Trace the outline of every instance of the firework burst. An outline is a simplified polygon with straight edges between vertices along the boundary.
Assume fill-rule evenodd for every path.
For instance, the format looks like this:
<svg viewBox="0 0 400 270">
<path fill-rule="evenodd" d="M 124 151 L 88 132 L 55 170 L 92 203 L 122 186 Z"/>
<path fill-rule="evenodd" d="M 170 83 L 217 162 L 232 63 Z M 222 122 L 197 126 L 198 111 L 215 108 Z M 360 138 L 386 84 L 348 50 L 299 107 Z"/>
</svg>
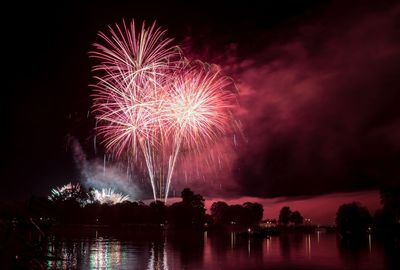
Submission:
<svg viewBox="0 0 400 270">
<path fill-rule="evenodd" d="M 114 205 L 120 203 L 126 202 L 127 201 L 131 201 L 129 196 L 128 195 L 124 195 L 120 193 L 115 192 L 113 189 L 110 188 L 106 189 L 104 188 L 100 190 L 94 189 L 90 192 L 92 193 L 94 202 L 98 202 L 101 204 L 105 204 Z"/>
<path fill-rule="evenodd" d="M 119 156 L 127 152 L 138 160 L 139 155 L 144 159 L 153 190 L 154 199 L 156 199 L 155 190 L 155 171 L 156 167 L 153 153 L 159 138 L 159 123 L 157 117 L 159 108 L 160 92 L 169 74 L 181 61 L 180 54 L 178 48 L 171 45 L 172 39 L 163 38 L 165 31 L 158 28 L 154 24 L 147 29 L 143 23 L 141 31 L 137 32 L 133 20 L 129 28 L 124 21 L 121 26 L 109 27 L 109 36 L 103 33 L 98 33 L 103 42 L 95 44 L 95 49 L 90 55 L 100 61 L 99 65 L 94 66 L 94 72 L 100 75 L 95 77 L 99 82 L 95 85 L 94 102 L 94 111 L 99 122 L 98 130 L 107 149 Z"/>
<path fill-rule="evenodd" d="M 114 81 L 123 82 L 129 87 L 131 85 L 148 86 L 149 81 L 158 86 L 165 76 L 175 64 L 180 62 L 180 52 L 179 48 L 175 46 L 170 46 L 173 40 L 169 38 L 164 38 L 166 31 L 156 27 L 154 22 L 151 27 L 146 27 L 144 23 L 142 24 L 141 31 L 137 32 L 134 20 L 129 26 L 123 21 L 121 26 L 117 24 L 113 27 L 109 27 L 109 34 L 99 33 L 102 42 L 94 44 L 95 50 L 89 54 L 100 61 L 100 64 L 93 67 L 94 71 L 104 71 L 102 79 Z"/>
<path fill-rule="evenodd" d="M 124 156 L 138 164 L 143 160 L 151 183 L 154 198 L 167 199 L 174 170 L 183 148 L 186 152 L 198 153 L 218 140 L 231 129 L 233 117 L 231 111 L 236 101 L 235 93 L 229 89 L 232 84 L 231 80 L 221 74 L 220 69 L 197 62 L 193 64 L 184 61 L 178 47 L 172 45 L 172 39 L 164 38 L 165 31 L 156 28 L 154 24 L 147 29 L 143 23 L 141 31 L 137 32 L 133 20 L 129 28 L 123 21 L 122 26 L 109 27 L 109 35 L 102 33 L 98 34 L 104 43 L 95 43 L 95 49 L 90 55 L 101 63 L 93 67 L 96 81 L 93 96 L 94 101 L 93 110 L 98 123 L 97 130 L 107 150 L 119 157 Z"/>
<path fill-rule="evenodd" d="M 69 183 L 65 185 L 60 187 L 52 188 L 51 193 L 48 197 L 49 200 L 54 201 L 65 201 L 71 199 L 78 199 L 82 192 L 81 187 L 79 183 L 75 184 Z"/>
<path fill-rule="evenodd" d="M 236 99 L 235 93 L 229 86 L 233 83 L 226 77 L 221 75 L 220 69 L 215 66 L 211 67 L 197 64 L 193 67 L 182 70 L 180 76 L 174 76 L 169 86 L 163 113 L 163 118 L 165 121 L 166 134 L 168 138 L 172 138 L 171 143 L 172 148 L 168 160 L 168 172 L 166 182 L 165 196 L 168 196 L 172 176 L 178 155 L 182 147 L 187 151 L 197 153 L 219 139 L 232 128 L 232 115 L 231 111 L 234 106 Z"/>
</svg>

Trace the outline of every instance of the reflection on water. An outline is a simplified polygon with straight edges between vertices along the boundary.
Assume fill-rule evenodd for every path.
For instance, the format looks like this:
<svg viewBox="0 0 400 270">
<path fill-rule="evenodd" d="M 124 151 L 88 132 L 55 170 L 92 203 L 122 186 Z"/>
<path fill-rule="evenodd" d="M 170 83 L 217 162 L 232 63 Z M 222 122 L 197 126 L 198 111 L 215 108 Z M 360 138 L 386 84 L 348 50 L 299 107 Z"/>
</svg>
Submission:
<svg viewBox="0 0 400 270">
<path fill-rule="evenodd" d="M 48 256 L 52 256 L 56 255 L 63 260 L 53 261 L 55 260 L 48 261 L 48 269 L 63 269 L 80 268 L 80 266 L 87 266 L 88 269 L 109 269 L 120 268 L 128 263 L 127 258 L 127 248 L 122 245 L 120 241 L 114 239 L 98 237 L 97 236 L 92 239 L 75 239 L 72 241 L 66 240 L 60 241 L 54 237 L 48 242 Z"/>
<path fill-rule="evenodd" d="M 166 241 L 163 242 L 165 243 L 160 244 L 152 243 L 150 253 L 150 257 L 148 261 L 148 264 L 147 269 L 150 270 L 168 270 L 167 254 Z"/>
<path fill-rule="evenodd" d="M 371 236 L 367 236 L 365 240 L 357 243 L 352 242 L 340 241 L 335 234 L 330 234 L 319 232 L 312 234 L 285 234 L 264 239 L 251 239 L 245 238 L 233 232 L 190 232 L 132 231 L 115 233 L 108 231 L 90 231 L 70 234 L 63 233 L 57 234 L 48 242 L 48 256 L 58 256 L 64 260 L 48 261 L 48 269 L 141 269 L 156 270 L 179 269 L 258 269 L 263 268 L 276 269 L 390 269 L 395 261 L 389 251 Z"/>
<path fill-rule="evenodd" d="M 99 238 L 95 243 L 93 243 L 90 249 L 90 269 L 112 269 L 112 266 L 120 267 L 126 260 L 125 252 L 121 247 L 120 241 L 117 241 Z"/>
</svg>

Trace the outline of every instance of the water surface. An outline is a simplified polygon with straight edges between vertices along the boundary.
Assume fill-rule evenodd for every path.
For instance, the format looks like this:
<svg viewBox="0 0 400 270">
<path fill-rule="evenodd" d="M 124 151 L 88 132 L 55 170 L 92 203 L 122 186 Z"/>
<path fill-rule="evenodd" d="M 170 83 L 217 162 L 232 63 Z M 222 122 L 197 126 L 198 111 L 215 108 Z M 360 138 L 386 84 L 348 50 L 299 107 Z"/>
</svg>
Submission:
<svg viewBox="0 0 400 270">
<path fill-rule="evenodd" d="M 398 257 L 371 236 L 367 236 L 363 241 L 355 243 L 343 242 L 334 233 L 291 234 L 272 237 L 268 239 L 248 239 L 231 232 L 196 232 L 178 231 L 172 232 L 145 230 L 126 230 L 120 229 L 115 231 L 90 229 L 64 231 L 53 235 L 48 245 L 48 255 L 55 255 L 61 257 L 63 261 L 48 261 L 48 269 L 325 269 L 393 269 L 397 264 Z"/>
</svg>

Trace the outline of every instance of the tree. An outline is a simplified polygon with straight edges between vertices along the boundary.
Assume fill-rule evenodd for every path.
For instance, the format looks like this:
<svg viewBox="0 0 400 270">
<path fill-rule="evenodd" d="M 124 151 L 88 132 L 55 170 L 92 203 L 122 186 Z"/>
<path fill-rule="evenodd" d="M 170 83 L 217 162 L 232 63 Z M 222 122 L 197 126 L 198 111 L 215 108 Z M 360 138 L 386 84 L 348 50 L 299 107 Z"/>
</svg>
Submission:
<svg viewBox="0 0 400 270">
<path fill-rule="evenodd" d="M 389 208 L 395 210 L 400 211 L 400 187 L 392 187 L 390 188 L 384 188 L 380 190 L 381 204 L 382 202 L 383 208 Z"/>
<path fill-rule="evenodd" d="M 303 224 L 304 219 L 302 215 L 301 215 L 299 211 L 295 210 L 297 211 L 292 212 L 290 216 L 290 222 L 295 223 L 293 224 L 297 225 Z"/>
<path fill-rule="evenodd" d="M 244 220 L 246 224 L 250 225 L 259 223 L 262 219 L 263 215 L 263 207 L 261 204 L 257 203 L 256 203 L 247 202 L 243 204 L 244 216 L 245 220 Z"/>
<path fill-rule="evenodd" d="M 357 202 L 353 202 L 349 204 L 344 204 L 340 206 L 337 212 L 336 219 L 336 225 L 339 233 L 343 236 L 358 236 L 366 233 L 368 228 L 371 224 L 372 219 L 370 214 L 366 208 L 360 206 Z"/>
<path fill-rule="evenodd" d="M 238 223 L 243 223 L 244 218 L 243 217 L 243 206 L 238 204 L 234 205 L 229 205 L 228 213 L 229 221 L 229 222 Z"/>
<path fill-rule="evenodd" d="M 283 206 L 281 210 L 279 216 L 279 223 L 283 225 L 287 226 L 290 221 L 291 214 L 292 212 L 288 206 Z"/>
<path fill-rule="evenodd" d="M 390 220 L 392 224 L 399 224 L 400 222 L 400 188 L 398 187 L 392 187 L 390 188 L 380 189 L 381 203 L 383 204 L 383 208 L 382 210 L 385 215 L 387 215 Z"/>
<path fill-rule="evenodd" d="M 380 233 L 393 236 L 394 235 L 400 235 L 400 187 L 392 187 L 390 188 L 385 188 L 380 190 L 381 203 L 383 207 L 375 213 L 374 217 L 374 221 L 375 229 Z"/>
<path fill-rule="evenodd" d="M 182 202 L 188 204 L 186 203 L 190 203 L 192 201 L 195 194 L 194 193 L 190 188 L 186 188 L 182 190 L 181 194 Z"/>
<path fill-rule="evenodd" d="M 229 222 L 229 206 L 227 203 L 220 201 L 213 203 L 210 210 L 211 210 L 211 214 L 213 221 L 217 224 L 228 224 Z"/>
<path fill-rule="evenodd" d="M 149 206 L 151 213 L 152 217 L 152 221 L 160 224 L 164 224 L 166 220 L 166 207 L 164 203 L 164 202 L 158 200 L 154 202 L 151 202 Z"/>
<path fill-rule="evenodd" d="M 204 224 L 206 211 L 204 205 L 204 198 L 200 194 L 196 194 L 188 188 L 186 188 L 181 192 L 182 201 L 174 204 L 170 206 L 169 210 L 172 223 L 177 227 L 181 227 L 185 228 L 192 227 L 202 227 Z"/>
</svg>

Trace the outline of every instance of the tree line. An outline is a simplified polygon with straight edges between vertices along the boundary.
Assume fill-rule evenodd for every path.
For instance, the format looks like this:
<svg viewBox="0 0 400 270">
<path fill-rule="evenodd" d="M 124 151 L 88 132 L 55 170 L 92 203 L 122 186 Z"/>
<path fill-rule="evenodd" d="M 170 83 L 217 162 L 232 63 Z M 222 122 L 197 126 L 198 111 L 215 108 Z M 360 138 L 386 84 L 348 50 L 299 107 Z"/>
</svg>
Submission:
<svg viewBox="0 0 400 270">
<path fill-rule="evenodd" d="M 400 238 L 400 187 L 393 187 L 391 188 L 385 188 L 380 190 L 381 203 L 382 208 L 378 210 L 372 216 L 367 208 L 356 202 L 341 205 L 338 210 L 336 216 L 336 226 L 339 233 L 344 237 L 357 237 L 367 233 L 372 233 L 393 238 Z"/>
<path fill-rule="evenodd" d="M 18 224 L 30 223 L 31 218 L 38 223 L 47 224 L 76 224 L 109 225 L 127 225 L 131 224 L 140 225 L 169 226 L 179 228 L 201 228 L 205 226 L 214 226 L 218 227 L 231 225 L 246 226 L 254 226 L 259 224 L 262 220 L 264 212 L 263 206 L 258 203 L 246 202 L 241 205 L 237 204 L 229 205 L 225 202 L 219 201 L 212 204 L 209 216 L 206 212 L 203 196 L 195 193 L 186 187 L 181 193 L 181 201 L 168 206 L 160 201 L 152 202 L 148 205 L 140 201 L 134 202 L 127 201 L 116 205 L 93 203 L 82 206 L 82 194 L 78 193 L 66 197 L 49 200 L 48 198 L 34 197 L 21 205 L 11 204 L 0 204 L 0 220 L 20 223 Z M 341 205 L 338 209 L 336 216 L 336 229 L 343 237 L 360 235 L 370 232 L 398 237 L 400 233 L 400 188 L 388 188 L 380 190 L 382 208 L 373 215 L 367 209 L 356 202 Z M 282 227 L 290 225 L 298 226 L 303 224 L 305 220 L 299 211 L 292 211 L 289 206 L 284 206 L 279 213 L 278 221 L 272 220 L 273 224 Z"/>
<path fill-rule="evenodd" d="M 70 225 L 74 224 L 119 226 L 120 225 L 166 226 L 177 228 L 201 228 L 205 226 L 210 226 L 223 224 L 227 224 L 233 221 L 235 224 L 247 226 L 258 224 L 262 220 L 263 214 L 263 206 L 258 203 L 247 202 L 242 205 L 235 205 L 229 206 L 224 202 L 214 203 L 211 209 L 211 215 L 206 214 L 206 210 L 203 196 L 195 193 L 190 188 L 185 188 L 181 193 L 181 201 L 168 206 L 161 201 L 156 201 L 146 204 L 141 201 L 132 202 L 128 201 L 116 204 L 101 204 L 97 202 L 86 204 L 82 203 L 86 198 L 85 192 L 69 192 L 64 196 L 59 196 L 50 198 L 38 197 L 33 197 L 25 203 L 21 205 L 0 205 L 0 219 L 17 222 L 21 225 L 31 223 L 31 218 L 37 224 L 48 226 L 56 224 L 65 225 Z"/>
</svg>

